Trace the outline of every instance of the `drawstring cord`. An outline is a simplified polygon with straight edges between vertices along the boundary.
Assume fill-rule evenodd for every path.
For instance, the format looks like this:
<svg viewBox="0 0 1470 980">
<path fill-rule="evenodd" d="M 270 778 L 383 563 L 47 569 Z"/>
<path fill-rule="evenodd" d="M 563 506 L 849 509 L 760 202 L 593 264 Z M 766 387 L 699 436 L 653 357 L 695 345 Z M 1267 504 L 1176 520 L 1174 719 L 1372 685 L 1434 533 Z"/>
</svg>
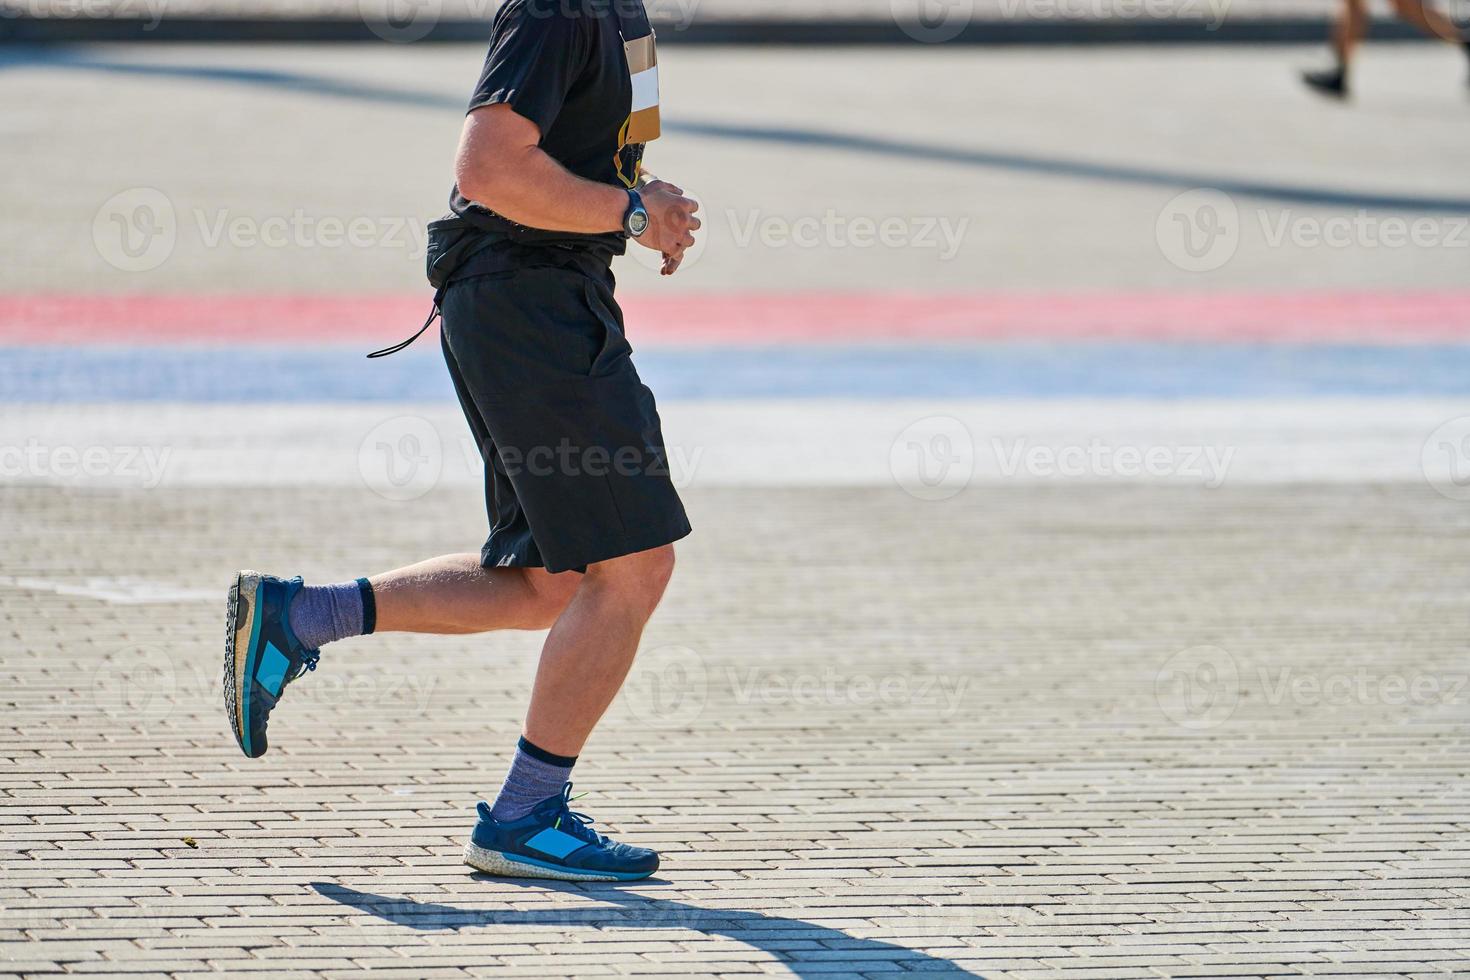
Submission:
<svg viewBox="0 0 1470 980">
<path fill-rule="evenodd" d="M 440 294 L 436 294 L 431 312 L 421 328 L 410 337 L 394 345 L 373 352 L 366 355 L 370 359 L 391 355 L 404 349 L 413 343 L 432 325 L 433 321 L 441 315 L 440 304 Z"/>
</svg>

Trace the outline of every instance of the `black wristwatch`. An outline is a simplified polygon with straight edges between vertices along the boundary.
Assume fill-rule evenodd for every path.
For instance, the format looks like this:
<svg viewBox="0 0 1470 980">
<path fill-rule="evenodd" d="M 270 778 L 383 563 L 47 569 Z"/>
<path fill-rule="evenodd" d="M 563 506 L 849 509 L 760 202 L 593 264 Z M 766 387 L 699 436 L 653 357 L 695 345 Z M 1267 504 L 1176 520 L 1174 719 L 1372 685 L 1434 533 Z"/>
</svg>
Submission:
<svg viewBox="0 0 1470 980">
<path fill-rule="evenodd" d="M 628 188 L 629 204 L 623 219 L 623 227 L 626 234 L 633 238 L 638 238 L 648 229 L 649 217 L 638 192 Z"/>
</svg>

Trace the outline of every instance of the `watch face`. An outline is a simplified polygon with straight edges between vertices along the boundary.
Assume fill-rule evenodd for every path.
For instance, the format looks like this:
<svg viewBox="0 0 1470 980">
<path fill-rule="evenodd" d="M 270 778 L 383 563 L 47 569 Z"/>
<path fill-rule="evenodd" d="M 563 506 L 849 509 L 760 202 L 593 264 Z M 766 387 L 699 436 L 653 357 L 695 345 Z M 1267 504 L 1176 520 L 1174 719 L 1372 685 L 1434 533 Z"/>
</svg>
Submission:
<svg viewBox="0 0 1470 980">
<path fill-rule="evenodd" d="M 628 217 L 629 231 L 634 237 L 641 236 L 648 227 L 649 219 L 646 211 L 640 208 L 632 211 Z"/>
</svg>

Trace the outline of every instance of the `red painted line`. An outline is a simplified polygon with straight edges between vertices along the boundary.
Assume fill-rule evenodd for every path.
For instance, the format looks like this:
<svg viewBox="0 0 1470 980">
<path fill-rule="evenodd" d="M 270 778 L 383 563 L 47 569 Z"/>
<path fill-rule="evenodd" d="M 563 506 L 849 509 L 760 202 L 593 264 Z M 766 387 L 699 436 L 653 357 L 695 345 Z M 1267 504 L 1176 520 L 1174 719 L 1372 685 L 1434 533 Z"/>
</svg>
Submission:
<svg viewBox="0 0 1470 980">
<path fill-rule="evenodd" d="M 1470 291 L 1368 291 L 1236 294 L 1123 293 L 1062 294 L 1020 293 L 637 293 L 621 297 L 631 338 L 636 342 L 663 344 L 711 344 L 848 343 L 894 341 L 1098 340 L 1387 343 L 1470 342 Z M 367 295 L 66 295 L 62 294 L 0 295 L 0 344 L 354 344 L 370 349 L 397 341 L 418 327 L 429 309 L 426 293 Z"/>
</svg>

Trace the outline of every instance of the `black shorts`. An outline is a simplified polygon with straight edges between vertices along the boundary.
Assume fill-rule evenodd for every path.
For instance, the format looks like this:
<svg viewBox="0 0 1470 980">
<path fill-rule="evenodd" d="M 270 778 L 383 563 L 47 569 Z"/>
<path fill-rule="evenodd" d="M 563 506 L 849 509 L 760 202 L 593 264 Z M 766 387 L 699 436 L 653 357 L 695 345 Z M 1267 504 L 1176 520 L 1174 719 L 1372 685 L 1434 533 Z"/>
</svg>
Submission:
<svg viewBox="0 0 1470 980">
<path fill-rule="evenodd" d="M 590 268 L 547 264 L 502 270 L 452 281 L 442 296 L 442 344 L 447 367 L 485 463 L 485 499 L 491 530 L 480 555 L 484 567 L 543 566 L 549 571 L 584 570 L 586 565 L 668 544 L 690 533 L 690 524 L 671 478 L 654 398 L 634 369 L 610 270 L 593 263 Z"/>
</svg>

